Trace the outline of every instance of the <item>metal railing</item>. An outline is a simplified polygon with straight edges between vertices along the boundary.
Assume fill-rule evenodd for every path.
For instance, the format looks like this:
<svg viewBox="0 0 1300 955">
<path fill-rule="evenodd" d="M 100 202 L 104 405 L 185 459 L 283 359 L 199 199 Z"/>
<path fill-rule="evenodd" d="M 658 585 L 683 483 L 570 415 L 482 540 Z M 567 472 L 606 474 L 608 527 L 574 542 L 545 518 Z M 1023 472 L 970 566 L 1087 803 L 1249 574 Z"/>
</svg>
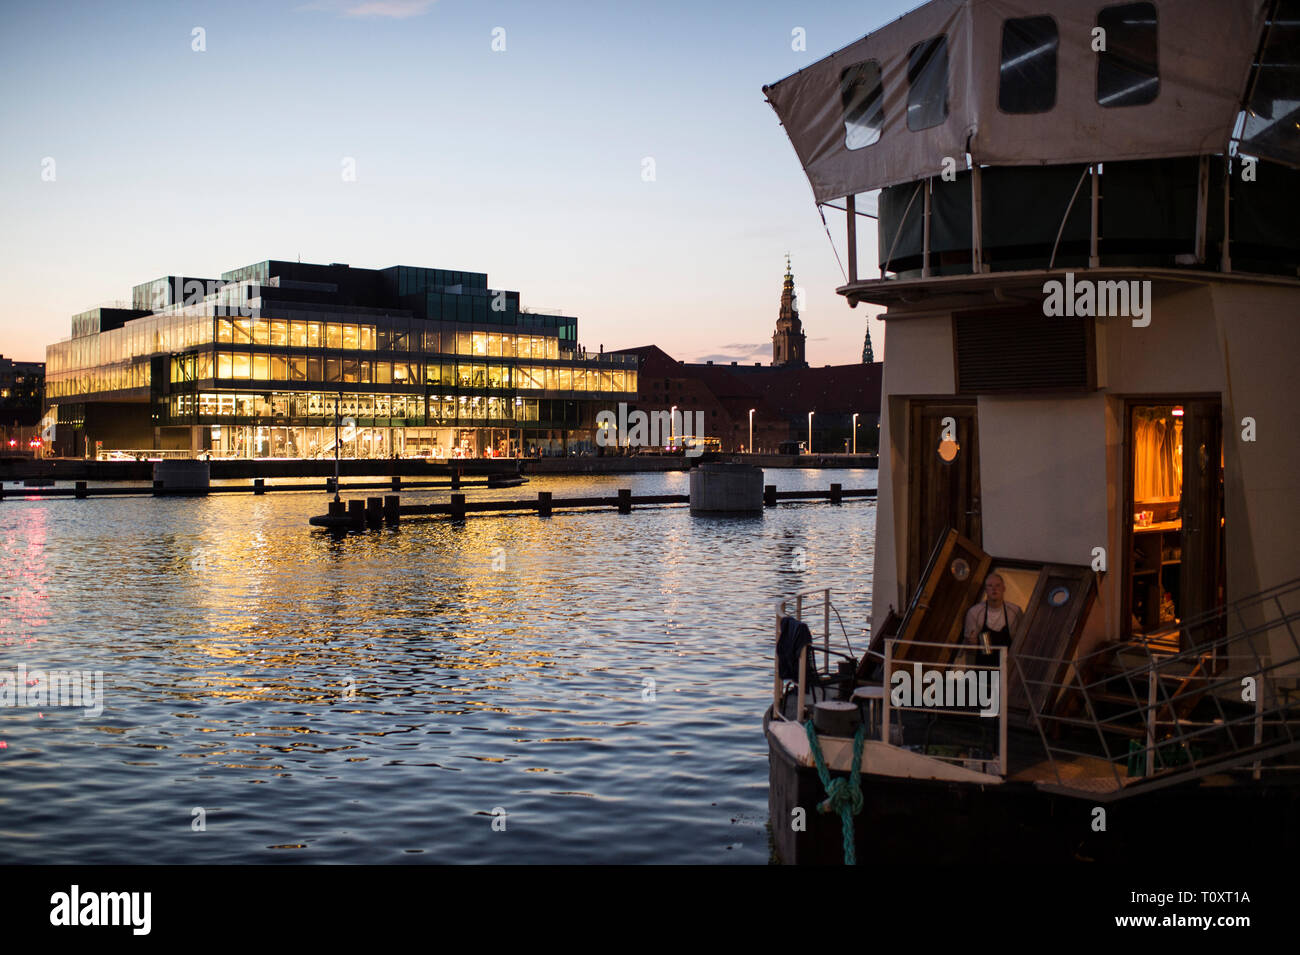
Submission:
<svg viewBox="0 0 1300 955">
<path fill-rule="evenodd" d="M 1300 578 L 1182 621 L 1177 628 L 1180 650 L 1165 650 L 1149 641 L 1109 645 L 1068 662 L 1020 653 L 1010 661 L 1021 694 L 1016 699 L 1040 737 L 1059 790 L 1120 797 L 1216 773 L 1250 770 L 1258 780 L 1267 761 L 1269 770 L 1300 769 L 1300 637 Z M 1047 664 L 1046 672 L 1065 676 L 1046 680 L 1029 679 L 1022 664 L 1034 661 Z M 1130 745 L 1115 744 L 1127 736 Z"/>
<path fill-rule="evenodd" d="M 952 644 L 905 640 L 890 637 L 885 642 L 883 678 L 883 713 L 881 721 L 881 741 L 893 745 L 902 745 L 901 724 L 898 735 L 899 742 L 895 744 L 891 716 L 894 712 L 919 712 L 929 714 L 996 719 L 998 723 L 996 775 L 1005 775 L 1007 771 L 1007 655 L 1005 647 L 994 647 L 989 651 L 983 651 L 981 647 L 962 645 L 957 647 L 958 657 L 982 652 L 996 652 L 998 665 L 958 662 L 895 661 L 894 653 L 896 645 L 953 649 Z M 936 705 L 897 704 L 893 702 L 895 662 L 904 667 L 912 667 L 913 674 L 932 672 L 942 674 L 939 695 L 944 698 Z M 970 685 L 962 682 L 965 675 L 974 674 L 978 685 L 978 673 L 996 674 L 997 714 L 992 717 L 986 716 L 967 701 L 966 691 Z M 925 756 L 959 764 L 969 764 L 974 757 L 968 755 L 949 755 L 930 752 L 927 745 Z M 954 697 L 958 689 L 963 700 L 959 704 Z M 913 694 L 919 691 L 913 684 Z M 912 681 L 914 685 L 918 677 L 913 676 Z M 950 672 L 956 679 L 948 678 Z"/>
</svg>

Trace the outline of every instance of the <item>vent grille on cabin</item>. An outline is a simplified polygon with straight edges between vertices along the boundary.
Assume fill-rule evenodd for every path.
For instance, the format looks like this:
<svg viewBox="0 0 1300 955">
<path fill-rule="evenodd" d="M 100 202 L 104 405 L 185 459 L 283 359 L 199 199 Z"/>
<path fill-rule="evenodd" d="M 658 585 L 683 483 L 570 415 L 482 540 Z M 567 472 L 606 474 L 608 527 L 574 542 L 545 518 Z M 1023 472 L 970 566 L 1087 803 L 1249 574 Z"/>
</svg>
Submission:
<svg viewBox="0 0 1300 955">
<path fill-rule="evenodd" d="M 1093 361 L 1093 320 L 1089 318 L 1047 318 L 1040 308 L 1028 309 L 979 311 L 954 315 L 958 393 L 966 394 L 1033 391 L 1090 390 L 1095 388 L 1095 365 Z"/>
</svg>

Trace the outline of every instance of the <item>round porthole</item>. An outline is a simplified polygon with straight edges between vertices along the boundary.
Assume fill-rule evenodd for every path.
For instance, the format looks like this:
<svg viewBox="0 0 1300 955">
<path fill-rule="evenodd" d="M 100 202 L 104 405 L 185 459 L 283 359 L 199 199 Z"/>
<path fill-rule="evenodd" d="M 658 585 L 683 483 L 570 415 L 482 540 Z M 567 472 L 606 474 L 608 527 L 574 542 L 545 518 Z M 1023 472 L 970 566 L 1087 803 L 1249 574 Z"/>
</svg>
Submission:
<svg viewBox="0 0 1300 955">
<path fill-rule="evenodd" d="M 1070 599 L 1070 594 L 1067 588 L 1063 587 L 1057 587 L 1050 592 L 1048 596 L 1048 601 L 1051 606 L 1056 607 L 1062 606 Z"/>
<path fill-rule="evenodd" d="M 960 449 L 959 444 L 952 440 L 945 439 L 939 443 L 937 451 L 939 457 L 946 463 L 951 463 L 956 457 Z"/>
<path fill-rule="evenodd" d="M 969 563 L 965 560 L 961 558 L 957 558 L 950 564 L 950 572 L 958 581 L 963 581 L 969 577 L 971 570 Z"/>
</svg>

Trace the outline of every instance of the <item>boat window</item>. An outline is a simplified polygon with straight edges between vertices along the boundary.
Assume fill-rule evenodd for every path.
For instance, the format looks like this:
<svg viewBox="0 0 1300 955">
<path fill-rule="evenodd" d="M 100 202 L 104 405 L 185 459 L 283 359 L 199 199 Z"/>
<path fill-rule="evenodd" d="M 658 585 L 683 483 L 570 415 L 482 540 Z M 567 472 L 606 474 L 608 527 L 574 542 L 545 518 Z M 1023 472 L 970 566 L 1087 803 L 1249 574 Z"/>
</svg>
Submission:
<svg viewBox="0 0 1300 955">
<path fill-rule="evenodd" d="M 840 84 L 845 130 L 845 147 L 850 150 L 860 149 L 873 144 L 880 139 L 883 123 L 883 90 L 879 63 L 873 59 L 846 68 L 842 71 Z"/>
<path fill-rule="evenodd" d="M 1006 19 L 1003 26 L 1000 66 L 999 107 L 1003 112 L 1020 114 L 1046 112 L 1055 105 L 1059 38 L 1056 22 L 1049 16 Z"/>
<path fill-rule="evenodd" d="M 910 130 L 917 131 L 940 125 L 946 120 L 948 112 L 948 58 L 946 36 L 941 35 L 918 43 L 909 50 L 907 74 L 909 86 L 907 117 L 907 125 Z"/>
<path fill-rule="evenodd" d="M 1104 31 L 1105 49 L 1098 53 L 1097 101 L 1103 107 L 1120 107 L 1146 104 L 1154 101 L 1159 91 L 1157 60 L 1157 13 L 1154 5 L 1148 1 L 1107 7 L 1098 14 L 1097 26 Z"/>
</svg>

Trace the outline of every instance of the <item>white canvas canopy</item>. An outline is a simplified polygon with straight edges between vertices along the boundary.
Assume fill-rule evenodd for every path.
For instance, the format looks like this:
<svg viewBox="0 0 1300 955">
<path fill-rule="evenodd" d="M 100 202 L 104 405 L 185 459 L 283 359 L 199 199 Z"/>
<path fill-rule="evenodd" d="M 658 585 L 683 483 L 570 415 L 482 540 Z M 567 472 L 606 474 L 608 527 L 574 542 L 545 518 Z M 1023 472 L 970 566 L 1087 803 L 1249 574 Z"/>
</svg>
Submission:
<svg viewBox="0 0 1300 955">
<path fill-rule="evenodd" d="M 819 202 L 940 174 L 946 157 L 963 169 L 967 151 L 981 165 L 1019 165 L 1128 160 L 1222 153 L 1226 149 L 1243 102 L 1271 0 L 1148 0 L 1139 4 L 1089 0 L 934 0 L 764 91 L 790 137 Z M 1094 29 L 1106 26 L 1107 53 L 1094 51 Z"/>
</svg>

